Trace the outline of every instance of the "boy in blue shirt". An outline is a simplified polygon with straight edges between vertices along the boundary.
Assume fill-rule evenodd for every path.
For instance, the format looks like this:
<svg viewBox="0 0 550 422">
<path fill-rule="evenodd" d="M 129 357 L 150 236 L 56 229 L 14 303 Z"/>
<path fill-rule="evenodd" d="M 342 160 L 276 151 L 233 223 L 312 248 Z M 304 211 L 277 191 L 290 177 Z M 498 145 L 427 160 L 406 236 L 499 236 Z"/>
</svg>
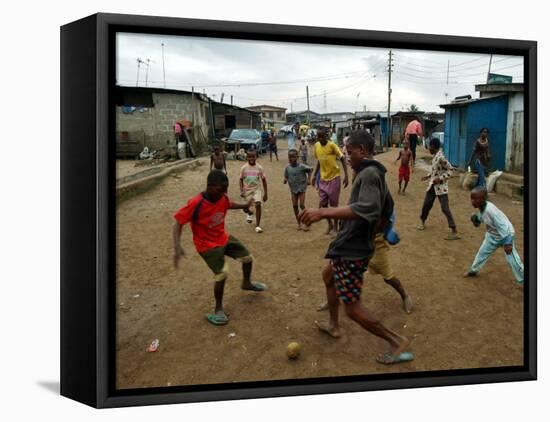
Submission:
<svg viewBox="0 0 550 422">
<path fill-rule="evenodd" d="M 524 281 L 524 268 L 515 246 L 515 232 L 513 226 L 505 214 L 492 203 L 487 200 L 487 191 L 485 187 L 478 186 L 471 191 L 471 202 L 473 207 L 479 209 L 479 213 L 472 214 L 471 221 L 477 228 L 482 222 L 486 224 L 487 232 L 473 263 L 464 277 L 472 277 L 476 276 L 492 254 L 500 247 L 504 247 L 505 257 L 515 277 L 517 284 L 523 285 Z"/>
</svg>

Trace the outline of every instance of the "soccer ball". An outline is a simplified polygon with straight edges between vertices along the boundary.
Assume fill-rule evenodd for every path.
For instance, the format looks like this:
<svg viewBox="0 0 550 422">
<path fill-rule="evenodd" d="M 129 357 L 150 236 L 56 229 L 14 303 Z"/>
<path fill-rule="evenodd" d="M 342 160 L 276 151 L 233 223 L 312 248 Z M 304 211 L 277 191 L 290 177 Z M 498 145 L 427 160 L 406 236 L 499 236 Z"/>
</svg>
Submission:
<svg viewBox="0 0 550 422">
<path fill-rule="evenodd" d="M 295 342 L 291 342 L 287 347 L 287 355 L 289 359 L 295 359 L 299 356 L 301 347 L 299 343 Z"/>
</svg>

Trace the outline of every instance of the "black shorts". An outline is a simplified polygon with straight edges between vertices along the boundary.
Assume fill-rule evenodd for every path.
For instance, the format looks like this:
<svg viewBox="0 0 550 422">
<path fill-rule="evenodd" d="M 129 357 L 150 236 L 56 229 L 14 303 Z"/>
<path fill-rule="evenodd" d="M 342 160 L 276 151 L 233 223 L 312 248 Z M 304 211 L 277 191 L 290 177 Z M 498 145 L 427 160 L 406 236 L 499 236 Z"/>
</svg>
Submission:
<svg viewBox="0 0 550 422">
<path fill-rule="evenodd" d="M 269 144 L 269 150 L 275 153 L 277 153 L 277 145 L 275 144 Z"/>
</svg>

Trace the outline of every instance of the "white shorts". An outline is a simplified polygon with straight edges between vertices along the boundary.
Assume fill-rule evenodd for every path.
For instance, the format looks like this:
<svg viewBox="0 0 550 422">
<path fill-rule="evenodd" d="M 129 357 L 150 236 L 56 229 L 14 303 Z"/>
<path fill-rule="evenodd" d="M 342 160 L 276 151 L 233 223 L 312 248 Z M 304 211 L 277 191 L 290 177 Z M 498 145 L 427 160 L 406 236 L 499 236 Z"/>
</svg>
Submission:
<svg viewBox="0 0 550 422">
<path fill-rule="evenodd" d="M 257 190 L 245 192 L 244 200 L 248 201 L 252 198 L 253 199 L 255 203 L 261 203 L 262 201 L 262 193 L 261 189 L 255 189 Z"/>
</svg>

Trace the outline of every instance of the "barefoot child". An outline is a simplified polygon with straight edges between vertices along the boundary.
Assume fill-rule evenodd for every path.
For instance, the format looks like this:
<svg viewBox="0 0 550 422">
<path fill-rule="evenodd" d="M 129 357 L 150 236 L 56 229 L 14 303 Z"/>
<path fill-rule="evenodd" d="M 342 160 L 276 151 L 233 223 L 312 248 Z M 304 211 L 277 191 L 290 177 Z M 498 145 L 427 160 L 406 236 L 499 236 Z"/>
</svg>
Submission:
<svg viewBox="0 0 550 422">
<path fill-rule="evenodd" d="M 309 225 L 325 218 L 334 218 L 342 220 L 343 224 L 335 239 L 329 245 L 326 258 L 330 260 L 323 272 L 330 317 L 330 322 L 317 322 L 320 330 L 335 338 L 341 337 L 338 319 L 339 299 L 344 305 L 347 316 L 366 330 L 388 342 L 392 350 L 377 356 L 377 362 L 388 364 L 413 360 L 413 354 L 406 351 L 410 343 L 409 339 L 385 327 L 360 301 L 364 274 L 375 249 L 373 240 L 380 227 L 385 228 L 393 212 L 393 202 L 385 181 L 385 167 L 373 159 L 375 140 L 367 131 L 356 131 L 351 134 L 348 145 L 348 149 L 351 165 L 356 173 L 348 206 L 333 208 L 307 209 L 300 213 L 299 218 L 302 223 Z"/>
<path fill-rule="evenodd" d="M 210 169 L 211 171 L 213 166 L 215 169 L 223 171 L 227 174 L 227 170 L 226 166 L 225 155 L 221 150 L 219 145 L 215 145 L 213 149 L 213 153 L 211 155 L 210 165 Z"/>
<path fill-rule="evenodd" d="M 338 146 L 334 142 L 329 142 L 326 134 L 324 130 L 319 130 L 317 133 L 318 142 L 314 145 L 314 155 L 317 160 L 317 165 L 314 174 L 319 173 L 319 181 L 317 185 L 319 194 L 319 208 L 329 207 L 338 207 L 341 184 L 340 173 L 340 168 L 337 163 L 337 159 L 341 161 L 344 172 L 344 176 L 343 185 L 345 189 L 348 185 L 348 174 L 346 161 Z M 331 218 L 327 218 L 328 226 L 326 234 L 330 235 L 337 232 L 338 228 L 338 222 Z"/>
<path fill-rule="evenodd" d="M 256 233 L 262 233 L 263 231 L 260 226 L 261 218 L 261 208 L 262 198 L 265 203 L 268 199 L 267 192 L 267 184 L 265 175 L 262 166 L 256 163 L 257 158 L 257 154 L 255 150 L 248 150 L 246 157 L 248 163 L 241 167 L 239 183 L 240 186 L 241 196 L 247 200 L 252 199 L 255 204 L 256 218 Z M 247 215 L 246 221 L 249 223 L 253 223 L 252 211 L 248 210 L 244 210 Z M 262 194 L 262 190 L 260 184 L 263 186 L 263 197 Z"/>
<path fill-rule="evenodd" d="M 228 323 L 228 318 L 223 309 L 223 298 L 225 282 L 228 274 L 224 256 L 226 255 L 242 262 L 243 278 L 241 288 L 244 290 L 263 291 L 266 287 L 263 283 L 251 283 L 252 257 L 249 251 L 237 239 L 226 232 L 224 225 L 227 209 L 249 209 L 252 200 L 245 204 L 232 203 L 227 196 L 228 178 L 224 173 L 218 170 L 213 170 L 208 174 L 206 190 L 192 199 L 174 215 L 176 222 L 173 228 L 174 254 L 174 267 L 178 267 L 180 258 L 185 254 L 180 244 L 181 234 L 183 225 L 190 223 L 196 249 L 214 274 L 214 286 L 215 308 L 213 313 L 206 316 L 208 321 L 215 325 L 223 325 Z"/>
<path fill-rule="evenodd" d="M 446 217 L 451 231 L 445 238 L 447 240 L 456 240 L 460 239 L 456 227 L 449 205 L 448 194 L 449 190 L 448 183 L 448 179 L 450 178 L 451 166 L 443 154 L 440 147 L 440 140 L 437 138 L 431 138 L 429 145 L 429 151 L 433 156 L 431 170 L 430 174 L 421 178 L 422 182 L 429 179 L 429 184 L 425 196 L 420 218 L 420 222 L 417 226 L 418 230 L 425 230 L 425 222 L 437 196 L 440 203 L 442 211 Z"/>
<path fill-rule="evenodd" d="M 311 179 L 312 168 L 301 163 L 298 163 L 297 150 L 290 150 L 288 153 L 289 165 L 285 168 L 284 179 L 284 183 L 289 185 L 294 213 L 298 222 L 298 230 L 302 230 L 302 228 L 307 231 L 310 229 L 306 226 L 302 227 L 302 225 L 298 220 L 298 202 L 301 210 L 305 210 L 305 197 L 307 185 L 311 184 L 310 177 Z"/>
<path fill-rule="evenodd" d="M 406 138 L 403 142 L 403 150 L 399 151 L 399 156 L 397 157 L 396 162 L 401 160 L 399 171 L 398 181 L 399 185 L 399 189 L 398 194 L 404 194 L 410 179 L 410 175 L 412 172 L 412 163 L 413 163 L 411 150 L 409 148 L 409 142 Z M 402 183 L 403 179 L 406 182 L 402 190 Z"/>
<path fill-rule="evenodd" d="M 485 237 L 475 258 L 465 277 L 475 277 L 490 257 L 499 247 L 503 247 L 505 254 L 505 258 L 509 265 L 516 280 L 516 284 L 523 285 L 524 281 L 524 268 L 515 246 L 515 232 L 513 226 L 505 214 L 491 202 L 487 200 L 488 193 L 485 187 L 479 186 L 472 190 L 471 195 L 471 202 L 473 207 L 479 209 L 479 213 L 472 214 L 472 222 L 477 228 L 482 222 L 486 224 L 487 231 Z"/>
</svg>

